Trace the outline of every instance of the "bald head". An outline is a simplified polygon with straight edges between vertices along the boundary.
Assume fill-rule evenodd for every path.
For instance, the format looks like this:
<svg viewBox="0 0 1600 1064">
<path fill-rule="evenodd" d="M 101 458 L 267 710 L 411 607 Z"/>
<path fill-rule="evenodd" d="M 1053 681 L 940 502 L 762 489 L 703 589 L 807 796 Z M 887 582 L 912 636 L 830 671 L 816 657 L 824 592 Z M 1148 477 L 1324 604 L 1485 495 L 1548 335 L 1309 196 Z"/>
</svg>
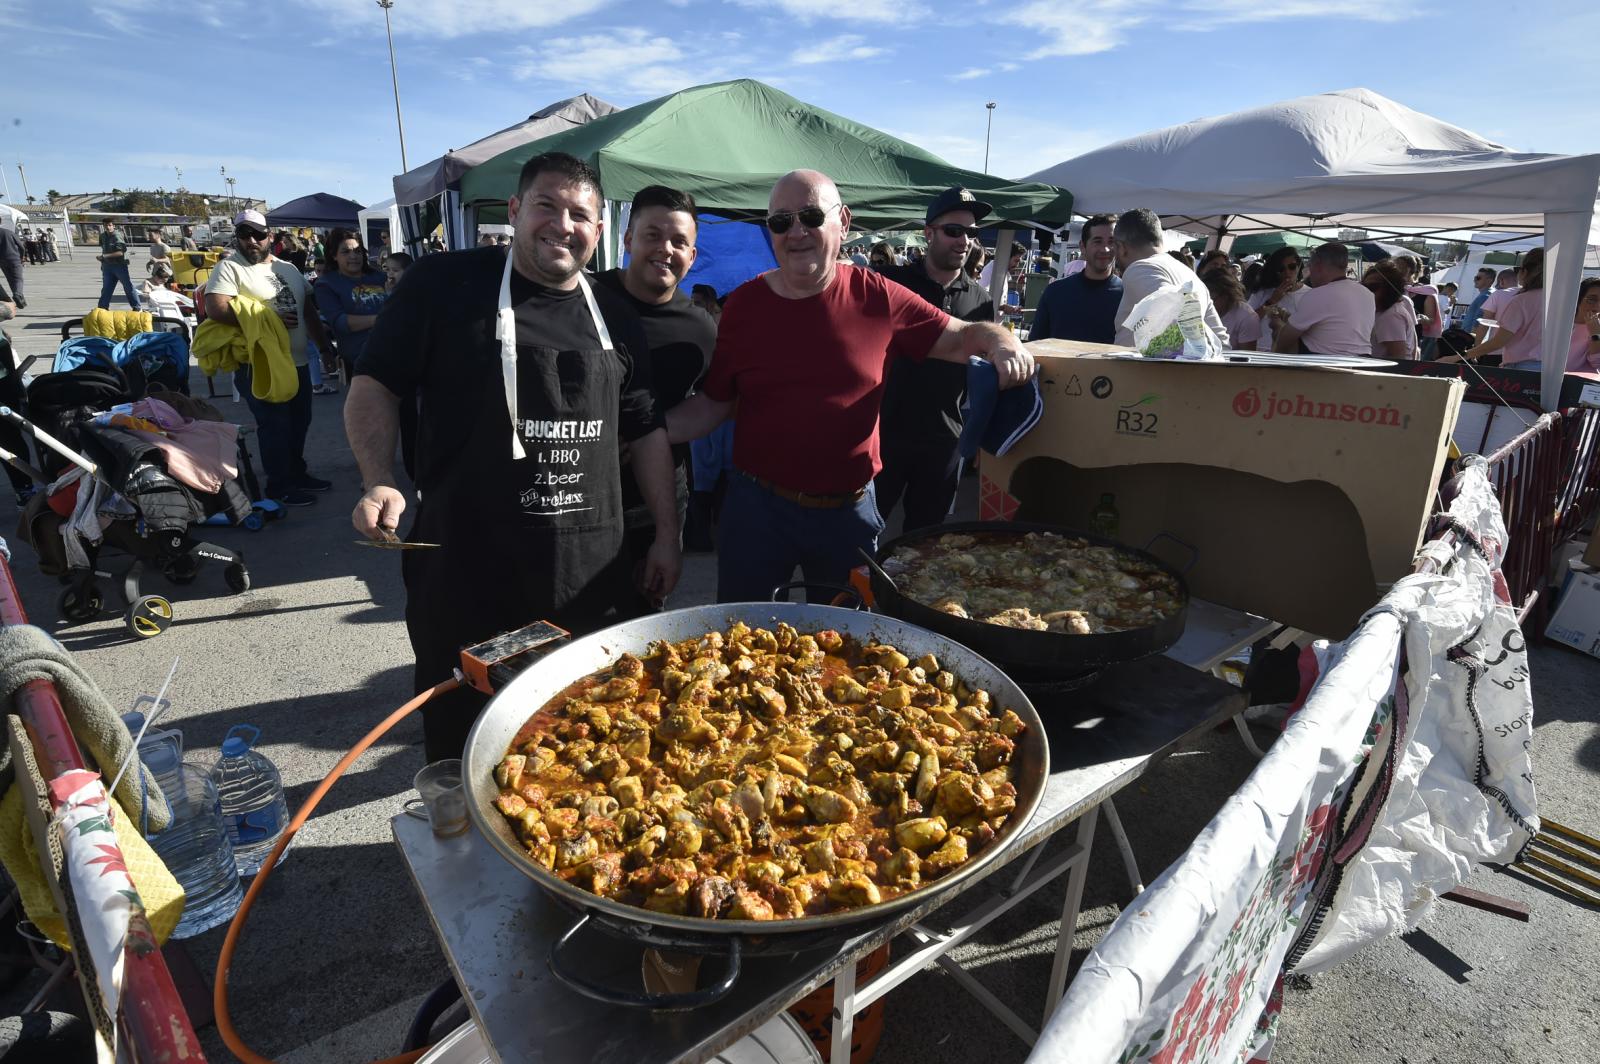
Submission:
<svg viewBox="0 0 1600 1064">
<path fill-rule="evenodd" d="M 770 197 L 768 223 L 781 284 L 775 286 L 781 295 L 798 298 L 820 291 L 831 283 L 837 258 L 850 224 L 849 209 L 843 205 L 836 184 L 826 175 L 814 170 L 796 170 L 777 180 Z"/>
<path fill-rule="evenodd" d="M 782 176 L 775 185 L 769 200 L 769 206 L 773 209 L 794 209 L 779 206 L 780 199 L 787 203 L 798 194 L 802 205 L 814 205 L 826 208 L 841 203 L 841 198 L 833 179 L 819 171 L 800 168 Z"/>
</svg>

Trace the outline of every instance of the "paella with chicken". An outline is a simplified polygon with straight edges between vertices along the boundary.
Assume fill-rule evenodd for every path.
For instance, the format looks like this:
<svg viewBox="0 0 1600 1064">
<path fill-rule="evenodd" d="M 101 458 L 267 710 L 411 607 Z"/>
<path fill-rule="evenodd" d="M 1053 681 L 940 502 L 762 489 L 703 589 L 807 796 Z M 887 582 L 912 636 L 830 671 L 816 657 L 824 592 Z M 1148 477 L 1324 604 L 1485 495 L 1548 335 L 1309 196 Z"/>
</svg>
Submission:
<svg viewBox="0 0 1600 1064">
<path fill-rule="evenodd" d="M 1034 532 L 952 533 L 911 542 L 895 549 L 881 565 L 905 596 L 953 616 L 1011 628 L 1084 635 L 1118 632 L 1152 626 L 1184 606 L 1184 594 L 1177 580 L 1163 568 L 1133 553 L 1065 534 Z"/>
<path fill-rule="evenodd" d="M 805 917 L 880 903 L 948 875 L 988 847 L 1017 807 L 1013 754 L 1027 727 L 1015 712 L 962 681 L 929 653 L 913 660 L 890 644 L 855 639 L 828 629 L 805 634 L 782 622 L 770 630 L 738 623 L 695 640 L 653 643 L 642 657 L 624 653 L 613 665 L 566 688 L 525 722 L 496 768 L 497 806 L 529 858 L 562 879 L 596 895 L 659 913 L 714 919 L 764 921 Z"/>
</svg>

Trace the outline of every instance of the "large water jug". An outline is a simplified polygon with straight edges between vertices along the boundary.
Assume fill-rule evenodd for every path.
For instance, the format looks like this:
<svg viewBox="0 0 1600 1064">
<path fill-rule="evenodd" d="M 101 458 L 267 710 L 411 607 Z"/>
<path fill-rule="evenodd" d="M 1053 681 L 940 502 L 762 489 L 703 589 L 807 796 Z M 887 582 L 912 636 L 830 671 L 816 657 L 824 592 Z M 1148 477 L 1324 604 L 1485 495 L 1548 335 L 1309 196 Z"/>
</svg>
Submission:
<svg viewBox="0 0 1600 1064">
<path fill-rule="evenodd" d="M 173 787 L 162 786 L 173 812 L 173 823 L 165 830 L 148 838 L 151 844 L 186 893 L 183 916 L 173 933 L 176 938 L 191 937 L 232 919 L 241 902 L 243 893 L 215 786 L 203 768 L 181 762 L 172 777 Z"/>
<path fill-rule="evenodd" d="M 139 759 L 156 779 L 163 791 L 180 792 L 179 769 L 182 763 L 183 733 L 176 729 L 164 729 L 153 726 L 148 727 L 140 738 L 140 729 L 145 728 L 146 714 L 137 710 L 122 715 L 131 735 L 139 738 L 137 750 Z M 148 806 L 142 805 L 137 809 L 130 809 L 129 813 L 137 822 L 142 834 L 149 835 Z"/>
<path fill-rule="evenodd" d="M 243 724 L 230 729 L 222 745 L 222 755 L 210 773 L 220 795 L 223 815 L 232 844 L 239 874 L 249 876 L 258 871 L 287 825 L 288 814 L 279 771 L 265 755 L 252 748 L 261 734 L 254 726 Z"/>
</svg>

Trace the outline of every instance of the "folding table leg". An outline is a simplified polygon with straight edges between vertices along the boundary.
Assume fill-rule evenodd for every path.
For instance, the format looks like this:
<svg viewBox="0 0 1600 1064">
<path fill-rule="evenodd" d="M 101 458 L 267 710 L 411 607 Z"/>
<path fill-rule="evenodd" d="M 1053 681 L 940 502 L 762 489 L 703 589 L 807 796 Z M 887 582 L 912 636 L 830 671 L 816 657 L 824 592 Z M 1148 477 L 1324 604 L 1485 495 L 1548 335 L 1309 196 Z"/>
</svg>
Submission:
<svg viewBox="0 0 1600 1064">
<path fill-rule="evenodd" d="M 1143 893 L 1145 888 L 1134 855 L 1113 801 L 1108 797 L 1101 805 L 1106 817 L 1108 827 L 1118 848 L 1131 889 L 1135 897 Z"/>
<path fill-rule="evenodd" d="M 1082 857 L 1069 872 L 1061 916 L 1061 922 L 1044 1013 L 1045 1024 L 1064 995 L 1076 923 L 1086 880 L 1088 858 L 1091 850 L 1099 807 L 1092 807 L 1077 820 L 1074 842 L 1083 849 Z"/>
<path fill-rule="evenodd" d="M 828 1064 L 849 1064 L 853 1037 L 853 1026 L 855 1015 L 856 979 L 856 964 L 852 962 L 845 965 L 834 978 L 834 1003 L 832 1019 L 832 1033 Z"/>
<path fill-rule="evenodd" d="M 1266 757 L 1265 753 L 1258 745 L 1254 739 L 1243 713 L 1232 716 L 1232 720 L 1245 746 L 1258 760 Z"/>
</svg>

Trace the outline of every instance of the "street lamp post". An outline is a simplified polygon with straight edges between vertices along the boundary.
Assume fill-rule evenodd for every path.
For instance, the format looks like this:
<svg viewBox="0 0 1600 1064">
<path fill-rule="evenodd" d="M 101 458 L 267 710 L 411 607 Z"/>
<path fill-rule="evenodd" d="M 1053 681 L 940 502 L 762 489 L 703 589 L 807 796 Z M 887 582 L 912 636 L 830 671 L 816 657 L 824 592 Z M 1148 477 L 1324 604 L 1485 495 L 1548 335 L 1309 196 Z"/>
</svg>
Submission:
<svg viewBox="0 0 1600 1064">
<path fill-rule="evenodd" d="M 992 131 L 992 124 L 994 111 L 997 105 L 995 101 L 990 101 L 985 104 L 987 115 L 987 120 L 985 144 L 984 172 L 988 173 L 989 165 L 990 143 L 990 135 Z"/>
<path fill-rule="evenodd" d="M 375 0 L 384 12 L 389 54 L 400 151 L 402 162 L 402 173 L 408 171 L 398 85 L 397 72 L 389 10 L 394 6 L 395 0 Z"/>
</svg>

